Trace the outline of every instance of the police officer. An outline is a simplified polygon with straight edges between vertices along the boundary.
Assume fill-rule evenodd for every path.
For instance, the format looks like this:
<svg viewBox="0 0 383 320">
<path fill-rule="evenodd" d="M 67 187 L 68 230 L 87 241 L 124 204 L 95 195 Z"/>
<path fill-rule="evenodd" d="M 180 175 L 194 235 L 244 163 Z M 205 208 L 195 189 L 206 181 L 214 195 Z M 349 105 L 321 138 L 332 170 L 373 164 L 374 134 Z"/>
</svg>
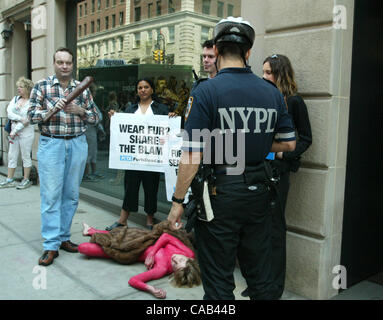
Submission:
<svg viewBox="0 0 383 320">
<path fill-rule="evenodd" d="M 214 30 L 214 49 L 217 60 L 218 73 L 215 78 L 202 82 L 192 91 L 186 116 L 183 150 L 172 207 L 167 217 L 173 229 L 181 229 L 182 202 L 187 190 L 197 171 L 202 157 L 204 161 L 210 158 L 216 173 L 216 182 L 215 191 L 210 197 L 214 218 L 209 221 L 197 220 L 194 228 L 204 291 L 204 299 L 235 299 L 233 292 L 235 286 L 233 274 L 237 256 L 243 274 L 249 287 L 249 295 L 251 299 L 274 299 L 274 294 L 270 279 L 271 249 L 270 239 L 271 225 L 271 217 L 270 210 L 272 193 L 265 177 L 265 158 L 269 152 L 292 151 L 295 147 L 295 136 L 292 122 L 286 110 L 283 97 L 275 87 L 253 74 L 247 63 L 256 34 L 250 24 L 241 18 L 228 17 L 217 24 Z M 210 137 L 214 136 L 214 141 L 205 141 L 206 135 L 197 135 L 198 131 L 206 133 L 207 129 L 212 133 Z M 237 155 L 236 164 L 229 162 L 228 151 L 232 147 L 232 158 Z M 219 138 L 223 139 L 223 148 L 215 148 Z M 244 168 L 236 170 L 234 175 L 233 166 L 239 167 L 238 163 L 244 163 Z M 241 135 L 244 139 L 238 139 Z"/>
</svg>

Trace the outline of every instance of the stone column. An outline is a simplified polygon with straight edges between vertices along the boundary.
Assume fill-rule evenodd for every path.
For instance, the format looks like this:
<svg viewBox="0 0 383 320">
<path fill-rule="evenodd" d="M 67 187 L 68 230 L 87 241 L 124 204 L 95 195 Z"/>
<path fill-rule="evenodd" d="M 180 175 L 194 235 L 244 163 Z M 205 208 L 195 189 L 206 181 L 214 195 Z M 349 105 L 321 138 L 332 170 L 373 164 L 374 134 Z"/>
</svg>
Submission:
<svg viewBox="0 0 383 320">
<path fill-rule="evenodd" d="M 257 35 L 255 47 L 250 63 L 257 74 L 262 77 L 262 63 L 265 57 L 272 54 L 283 54 L 289 57 L 295 70 L 299 91 L 307 104 L 313 133 L 313 144 L 302 157 L 302 166 L 298 172 L 291 174 L 291 182 L 286 211 L 287 231 L 287 266 L 286 289 L 311 299 L 327 299 L 337 294 L 337 290 L 332 287 L 333 280 L 336 275 L 332 273 L 333 268 L 340 264 L 346 165 L 351 68 L 353 18 L 354 2 L 350 0 L 293 0 L 289 1 L 279 0 L 242 0 L 242 15 L 254 24 Z M 335 5 L 342 5 L 347 15 L 347 25 L 345 29 L 333 25 L 333 10 Z"/>
<path fill-rule="evenodd" d="M 190 22 L 185 22 L 179 26 L 180 33 L 179 44 L 179 61 L 177 61 L 177 64 L 194 65 L 194 60 L 196 52 L 194 50 L 194 36 L 196 32 L 196 25 Z"/>
<path fill-rule="evenodd" d="M 194 12 L 194 6 L 195 0 L 181 0 L 181 11 L 189 11 Z"/>
</svg>

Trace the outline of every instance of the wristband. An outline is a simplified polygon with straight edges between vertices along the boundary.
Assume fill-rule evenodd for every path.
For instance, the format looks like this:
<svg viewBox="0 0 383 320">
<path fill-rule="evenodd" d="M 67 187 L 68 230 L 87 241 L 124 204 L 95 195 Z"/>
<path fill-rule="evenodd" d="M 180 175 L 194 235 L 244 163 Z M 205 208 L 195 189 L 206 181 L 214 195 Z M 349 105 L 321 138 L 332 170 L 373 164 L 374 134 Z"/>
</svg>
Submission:
<svg viewBox="0 0 383 320">
<path fill-rule="evenodd" d="M 172 201 L 178 203 L 179 204 L 183 204 L 184 200 L 184 199 L 185 198 L 181 199 L 176 198 L 173 194 L 172 199 Z"/>
</svg>

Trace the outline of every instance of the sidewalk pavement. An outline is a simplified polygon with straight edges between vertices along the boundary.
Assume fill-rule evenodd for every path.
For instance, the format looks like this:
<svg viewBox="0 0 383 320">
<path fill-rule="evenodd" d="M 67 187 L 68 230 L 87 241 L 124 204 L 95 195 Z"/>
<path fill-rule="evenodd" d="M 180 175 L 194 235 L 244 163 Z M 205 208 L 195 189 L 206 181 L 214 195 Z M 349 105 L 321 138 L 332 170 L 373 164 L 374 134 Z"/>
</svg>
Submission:
<svg viewBox="0 0 383 320">
<path fill-rule="evenodd" d="M 69 253 L 60 249 L 59 257 L 55 259 L 53 264 L 45 268 L 37 265 L 38 259 L 43 252 L 42 245 L 40 214 L 40 193 L 39 186 L 34 185 L 24 190 L 18 190 L 14 188 L 0 189 L 0 249 L 1 257 L 0 280 L 0 299 L 5 300 L 21 299 L 28 300 L 157 300 L 151 294 L 132 288 L 127 281 L 133 276 L 146 270 L 144 263 L 137 263 L 133 265 L 122 265 L 108 259 L 88 258 L 78 253 Z M 111 208 L 106 208 L 98 205 L 93 201 L 87 201 L 83 198 L 90 199 L 89 195 L 80 198 L 79 206 L 73 220 L 71 240 L 75 243 L 89 242 L 89 237 L 82 236 L 82 221 L 92 226 L 101 229 L 117 220 L 119 204 Z M 161 279 L 150 281 L 152 285 L 167 290 L 167 300 L 203 300 L 203 286 L 192 288 L 176 288 L 171 285 L 167 276 Z M 242 277 L 237 267 L 234 274 L 236 286 L 234 293 L 237 300 L 248 300 L 239 294 L 247 287 L 245 281 Z M 130 227 L 143 227 L 144 220 L 144 214 L 139 212 L 128 221 Z M 282 300 L 298 300 L 305 299 L 285 291 Z M 6 178 L 0 175 L 0 182 Z"/>
</svg>

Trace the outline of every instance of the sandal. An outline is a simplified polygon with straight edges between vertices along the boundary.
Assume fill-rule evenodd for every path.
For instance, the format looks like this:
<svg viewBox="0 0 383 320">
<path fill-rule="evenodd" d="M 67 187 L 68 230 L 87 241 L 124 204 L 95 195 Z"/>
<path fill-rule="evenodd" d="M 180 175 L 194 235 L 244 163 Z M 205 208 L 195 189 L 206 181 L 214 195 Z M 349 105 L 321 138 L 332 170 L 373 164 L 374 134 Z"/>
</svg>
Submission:
<svg viewBox="0 0 383 320">
<path fill-rule="evenodd" d="M 118 222 L 116 222 L 111 225 L 105 228 L 106 231 L 110 231 L 115 228 L 119 227 L 123 227 L 127 226 Z"/>
</svg>

